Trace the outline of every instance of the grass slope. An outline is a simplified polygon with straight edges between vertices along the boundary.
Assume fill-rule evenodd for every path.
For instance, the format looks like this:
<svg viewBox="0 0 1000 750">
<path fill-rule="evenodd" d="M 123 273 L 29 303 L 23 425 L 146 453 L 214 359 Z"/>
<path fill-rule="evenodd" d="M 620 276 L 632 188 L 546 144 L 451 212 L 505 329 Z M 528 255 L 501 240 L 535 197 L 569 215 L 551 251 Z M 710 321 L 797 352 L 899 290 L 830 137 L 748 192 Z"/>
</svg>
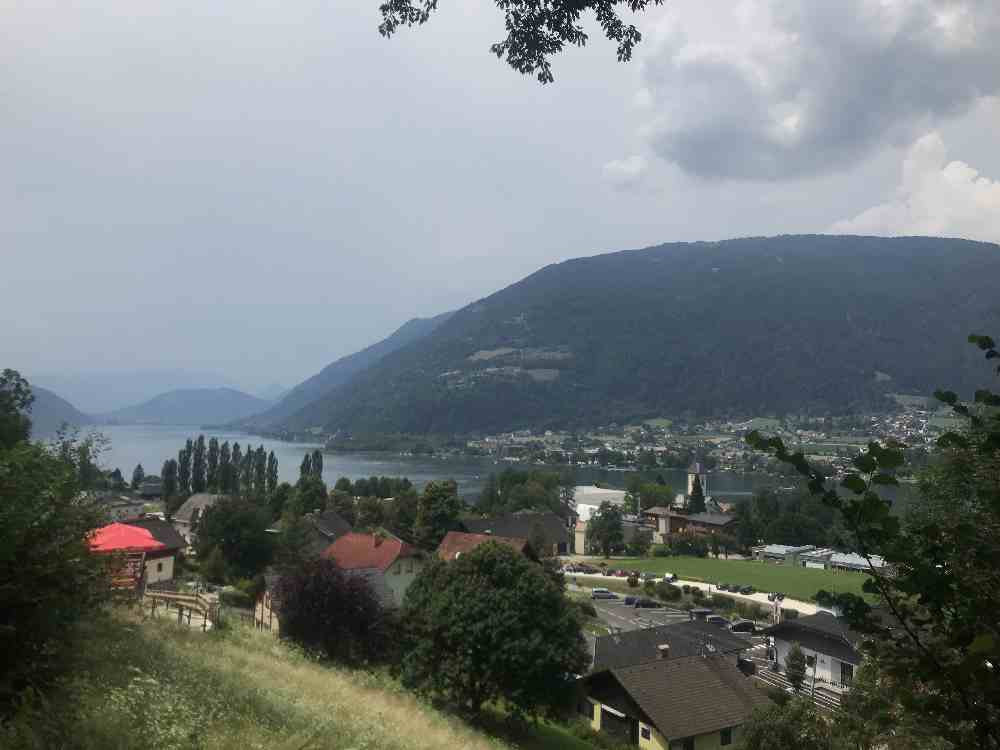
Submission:
<svg viewBox="0 0 1000 750">
<path fill-rule="evenodd" d="M 181 628 L 165 621 L 140 621 L 119 611 L 81 626 L 70 647 L 70 675 L 43 699 L 40 695 L 24 705 L 10 725 L 0 727 L 0 747 L 11 750 L 33 748 L 169 750 L 195 748 L 291 750 L 317 750 L 329 748 L 427 750 L 442 748 L 486 749 L 512 747 L 418 701 L 389 677 L 319 664 L 269 636 L 244 627 L 206 634 Z M 590 750 L 591 746 L 576 739 L 560 727 L 543 724 L 513 747 Z"/>
<path fill-rule="evenodd" d="M 804 601 L 812 601 L 820 589 L 840 593 L 862 594 L 862 585 L 867 576 L 860 573 L 809 569 L 741 560 L 732 560 L 679 556 L 663 558 L 616 559 L 609 563 L 614 568 L 633 569 L 660 574 L 671 572 L 683 579 L 712 583 L 727 582 L 753 585 L 759 592 L 780 591 L 790 597 Z"/>
</svg>

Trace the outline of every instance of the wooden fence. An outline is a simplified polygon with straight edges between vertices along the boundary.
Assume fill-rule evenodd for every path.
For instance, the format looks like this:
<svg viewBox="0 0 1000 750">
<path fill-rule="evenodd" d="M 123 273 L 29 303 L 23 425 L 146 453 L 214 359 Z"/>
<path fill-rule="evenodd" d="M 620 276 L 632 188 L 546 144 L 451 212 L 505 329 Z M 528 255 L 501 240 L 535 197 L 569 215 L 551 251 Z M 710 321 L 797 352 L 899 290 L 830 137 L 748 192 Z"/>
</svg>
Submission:
<svg viewBox="0 0 1000 750">
<path fill-rule="evenodd" d="M 210 623 L 213 627 L 218 627 L 222 620 L 222 609 L 217 601 L 212 601 L 200 594 L 178 593 L 166 591 L 154 591 L 147 589 L 142 606 L 150 606 L 150 616 L 155 616 L 157 609 L 161 607 L 166 611 L 172 608 L 176 609 L 178 624 L 186 624 L 191 627 L 192 616 L 196 614 L 200 617 L 202 630 L 206 631 Z"/>
</svg>

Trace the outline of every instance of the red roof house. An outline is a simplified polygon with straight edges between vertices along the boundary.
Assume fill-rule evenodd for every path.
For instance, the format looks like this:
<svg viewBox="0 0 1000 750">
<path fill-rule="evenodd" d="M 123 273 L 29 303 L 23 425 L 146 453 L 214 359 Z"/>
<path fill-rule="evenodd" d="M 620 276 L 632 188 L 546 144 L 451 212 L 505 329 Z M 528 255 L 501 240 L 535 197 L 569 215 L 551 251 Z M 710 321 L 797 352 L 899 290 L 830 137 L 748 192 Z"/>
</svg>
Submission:
<svg viewBox="0 0 1000 750">
<path fill-rule="evenodd" d="M 520 538 L 496 536 L 489 534 L 477 534 L 452 531 L 447 533 L 437 549 L 438 558 L 445 561 L 452 561 L 460 555 L 471 551 L 480 545 L 489 542 L 495 542 L 509 547 L 531 559 L 538 559 L 528 540 Z"/>
<path fill-rule="evenodd" d="M 335 561 L 340 568 L 366 577 L 386 607 L 396 607 L 401 605 L 407 589 L 424 565 L 424 555 L 420 550 L 393 536 L 385 534 L 366 534 L 351 532 L 342 536 L 324 550 L 320 556 Z"/>
<path fill-rule="evenodd" d="M 145 584 L 173 579 L 175 555 L 184 547 L 184 541 L 168 523 L 155 519 L 138 519 L 127 523 L 113 523 L 97 529 L 91 536 L 89 542 L 91 551 L 97 554 L 121 554 L 129 558 L 141 557 L 144 562 Z"/>
</svg>

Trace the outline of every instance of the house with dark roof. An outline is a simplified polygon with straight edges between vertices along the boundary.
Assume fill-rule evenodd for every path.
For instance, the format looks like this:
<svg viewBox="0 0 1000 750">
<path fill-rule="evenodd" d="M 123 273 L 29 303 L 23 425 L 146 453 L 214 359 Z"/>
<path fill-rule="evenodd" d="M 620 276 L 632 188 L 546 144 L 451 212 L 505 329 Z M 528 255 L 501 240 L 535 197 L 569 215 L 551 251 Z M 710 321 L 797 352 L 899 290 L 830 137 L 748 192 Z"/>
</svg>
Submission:
<svg viewBox="0 0 1000 750">
<path fill-rule="evenodd" d="M 304 519 L 309 525 L 309 539 L 305 549 L 311 557 L 318 557 L 333 543 L 342 536 L 352 531 L 352 526 L 339 514 L 333 510 L 305 514 Z"/>
<path fill-rule="evenodd" d="M 747 638 L 704 622 L 688 621 L 678 623 L 599 636 L 594 639 L 591 672 L 597 672 L 608 669 L 626 667 L 667 658 L 684 658 L 692 656 L 712 656 L 727 657 L 736 666 L 740 658 L 752 645 Z"/>
<path fill-rule="evenodd" d="M 806 679 L 822 687 L 828 685 L 838 692 L 848 688 L 853 681 L 855 669 L 861 662 L 860 647 L 862 636 L 850 628 L 845 621 L 826 611 L 809 616 L 785 620 L 765 630 L 764 634 L 771 639 L 769 654 L 774 668 L 778 671 L 784 670 L 788 653 L 794 643 L 798 643 L 806 657 L 807 667 Z"/>
<path fill-rule="evenodd" d="M 189 545 L 193 545 L 197 536 L 197 525 L 200 518 L 208 508 L 212 507 L 215 503 L 226 496 L 217 494 L 205 493 L 197 493 L 188 498 L 173 515 L 172 520 L 174 527 Z"/>
<path fill-rule="evenodd" d="M 322 552 L 321 557 L 335 561 L 340 568 L 352 574 L 365 577 L 379 595 L 384 606 L 394 608 L 402 605 L 406 591 L 426 564 L 426 557 L 422 551 L 386 532 L 382 531 L 372 534 L 349 532 L 341 536 Z"/>
<path fill-rule="evenodd" d="M 438 546 L 436 553 L 437 557 L 445 562 L 457 559 L 461 555 L 470 552 L 482 544 L 492 542 L 508 546 L 516 552 L 525 556 L 532 560 L 537 561 L 537 556 L 527 539 L 498 536 L 487 534 L 477 534 L 454 531 L 449 531 Z"/>
<path fill-rule="evenodd" d="M 543 557 L 568 554 L 572 545 L 572 527 L 566 520 L 551 512 L 524 511 L 492 517 L 462 520 L 467 532 L 533 540 L 540 535 L 545 541 L 544 548 L 535 550 L 538 555 Z"/>
<path fill-rule="evenodd" d="M 741 729 L 756 708 L 767 705 L 771 702 L 736 666 L 732 659 L 721 656 L 695 656 L 662 658 L 630 666 L 606 669 L 581 678 L 578 710 L 590 723 L 591 727 L 625 744 L 658 750 L 704 750 L 734 746 L 738 742 Z"/>
<path fill-rule="evenodd" d="M 733 531 L 737 523 L 736 514 L 707 512 L 691 514 L 679 513 L 670 508 L 662 506 L 655 506 L 644 511 L 643 515 L 656 526 L 654 541 L 661 542 L 666 535 L 683 532 L 704 533 L 708 534 Z"/>
</svg>

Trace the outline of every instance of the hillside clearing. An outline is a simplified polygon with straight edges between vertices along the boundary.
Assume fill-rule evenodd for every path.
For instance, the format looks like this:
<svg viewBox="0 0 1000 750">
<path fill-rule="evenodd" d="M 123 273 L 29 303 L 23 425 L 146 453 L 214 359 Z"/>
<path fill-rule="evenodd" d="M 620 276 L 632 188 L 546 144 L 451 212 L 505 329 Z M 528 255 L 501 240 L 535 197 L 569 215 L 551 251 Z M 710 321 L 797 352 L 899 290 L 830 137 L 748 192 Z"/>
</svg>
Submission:
<svg viewBox="0 0 1000 750">
<path fill-rule="evenodd" d="M 418 701 L 389 676 L 347 669 L 316 662 L 266 634 L 243 627 L 208 634 L 181 629 L 164 621 L 142 621 L 116 610 L 106 617 L 81 626 L 74 637 L 69 675 L 51 693 L 28 702 L 9 726 L 0 729 L 0 746 L 10 750 L 46 747 L 91 749 L 188 748 L 322 750 L 329 748 L 427 750 L 450 747 L 478 750 L 504 747 L 590 749 L 562 728 L 543 724 L 515 746 L 491 737 Z"/>
</svg>

